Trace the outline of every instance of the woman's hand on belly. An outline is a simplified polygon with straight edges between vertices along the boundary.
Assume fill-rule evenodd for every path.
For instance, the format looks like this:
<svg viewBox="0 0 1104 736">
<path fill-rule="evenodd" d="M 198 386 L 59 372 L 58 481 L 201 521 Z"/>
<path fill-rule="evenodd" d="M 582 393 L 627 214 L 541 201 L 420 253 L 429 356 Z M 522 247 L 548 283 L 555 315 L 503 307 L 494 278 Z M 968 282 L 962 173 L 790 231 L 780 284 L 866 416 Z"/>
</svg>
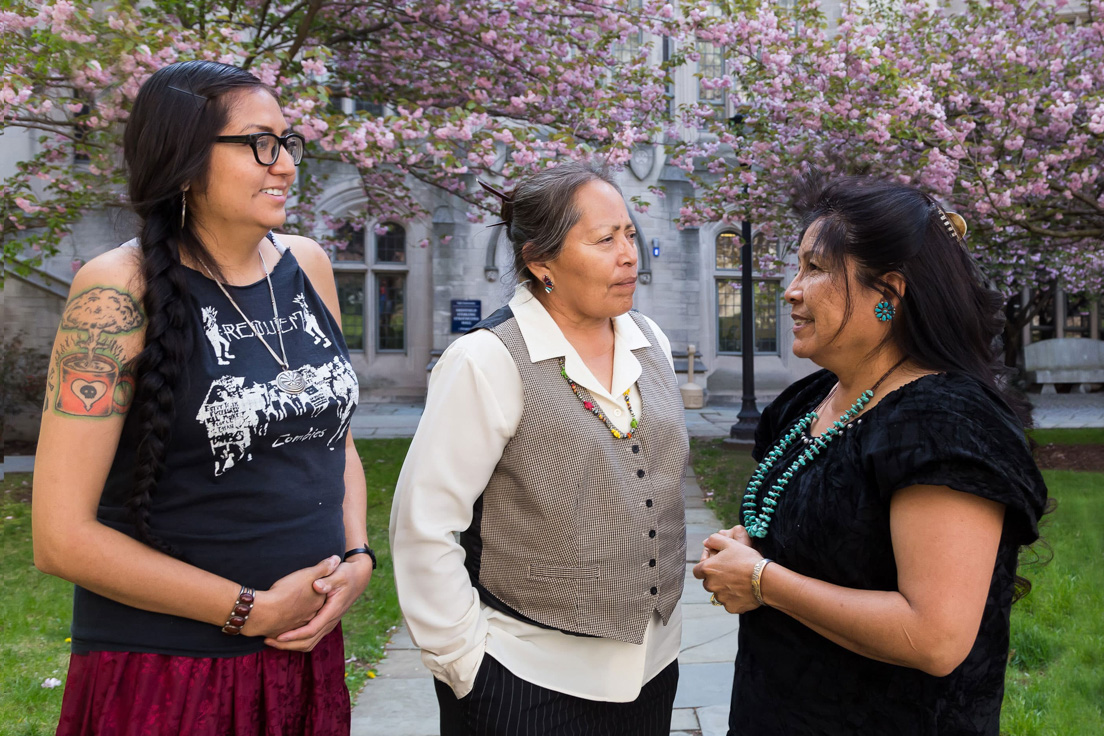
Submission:
<svg viewBox="0 0 1104 736">
<path fill-rule="evenodd" d="M 325 603 L 310 621 L 285 631 L 274 638 L 266 638 L 265 644 L 276 649 L 310 652 L 323 637 L 332 631 L 345 613 L 367 587 L 374 570 L 371 559 L 366 555 L 356 555 L 341 564 L 330 574 L 320 577 L 314 581 L 314 591 L 323 596 Z"/>
<path fill-rule="evenodd" d="M 342 565 L 337 555 L 325 559 L 313 566 L 295 571 L 276 581 L 267 591 L 257 591 L 254 607 L 241 633 L 248 636 L 259 636 L 272 637 L 290 629 L 300 627 L 314 619 L 326 602 L 326 595 L 316 589 L 315 582 L 331 574 Z"/>
</svg>

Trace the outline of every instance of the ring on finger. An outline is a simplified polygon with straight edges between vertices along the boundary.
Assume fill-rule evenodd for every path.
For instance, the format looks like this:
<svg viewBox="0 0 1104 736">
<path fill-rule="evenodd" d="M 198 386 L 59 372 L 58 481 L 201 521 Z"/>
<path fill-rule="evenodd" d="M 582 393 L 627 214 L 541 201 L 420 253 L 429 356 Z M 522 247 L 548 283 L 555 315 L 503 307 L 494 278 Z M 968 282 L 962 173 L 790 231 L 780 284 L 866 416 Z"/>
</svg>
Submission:
<svg viewBox="0 0 1104 736">
<path fill-rule="evenodd" d="M 724 604 L 719 601 L 718 600 L 715 595 L 716 594 L 712 594 L 711 593 L 710 602 L 713 606 L 723 606 Z"/>
</svg>

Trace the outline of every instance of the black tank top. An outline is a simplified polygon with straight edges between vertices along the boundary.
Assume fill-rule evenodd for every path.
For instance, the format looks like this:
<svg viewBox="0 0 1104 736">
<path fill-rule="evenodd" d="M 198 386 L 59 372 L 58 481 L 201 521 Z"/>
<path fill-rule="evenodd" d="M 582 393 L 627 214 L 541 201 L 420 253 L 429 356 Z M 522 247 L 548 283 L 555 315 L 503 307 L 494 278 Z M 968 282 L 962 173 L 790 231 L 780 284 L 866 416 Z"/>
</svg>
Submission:
<svg viewBox="0 0 1104 736">
<path fill-rule="evenodd" d="M 281 352 L 276 330 L 281 329 L 290 367 L 302 373 L 307 387 L 297 395 L 280 389 L 275 380 L 282 369 L 212 280 L 189 268 L 195 338 L 183 380 L 176 390 L 176 416 L 166 458 L 166 469 L 153 498 L 150 521 L 154 533 L 177 549 L 188 563 L 262 591 L 284 575 L 344 551 L 343 503 L 346 436 L 360 391 L 340 329 L 291 253 L 274 239 L 283 256 L 270 268 L 279 317 L 276 321 L 266 280 L 227 290 L 278 356 Z M 131 651 L 207 657 L 234 656 L 262 650 L 261 637 L 228 636 L 209 623 L 131 608 L 76 586 L 72 632 L 73 651 Z M 98 520 L 115 529 L 135 537 L 124 506 L 133 484 L 134 456 L 141 430 L 134 413 L 126 416 L 119 446 L 100 501 Z"/>
</svg>

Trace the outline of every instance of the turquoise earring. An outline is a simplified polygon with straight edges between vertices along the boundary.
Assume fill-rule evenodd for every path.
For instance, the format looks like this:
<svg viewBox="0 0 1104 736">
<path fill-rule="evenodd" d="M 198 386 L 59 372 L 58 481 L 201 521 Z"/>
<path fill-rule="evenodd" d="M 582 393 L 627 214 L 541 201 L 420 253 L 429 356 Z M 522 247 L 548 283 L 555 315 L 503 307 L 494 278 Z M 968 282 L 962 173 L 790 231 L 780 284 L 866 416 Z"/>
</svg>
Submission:
<svg viewBox="0 0 1104 736">
<path fill-rule="evenodd" d="M 547 274 L 543 278 L 544 288 L 546 293 L 551 293 L 554 288 L 553 283 Z"/>
<path fill-rule="evenodd" d="M 882 322 L 889 322 L 894 318 L 896 309 L 893 304 L 887 300 L 884 299 L 875 306 L 875 314 L 878 320 Z"/>
</svg>

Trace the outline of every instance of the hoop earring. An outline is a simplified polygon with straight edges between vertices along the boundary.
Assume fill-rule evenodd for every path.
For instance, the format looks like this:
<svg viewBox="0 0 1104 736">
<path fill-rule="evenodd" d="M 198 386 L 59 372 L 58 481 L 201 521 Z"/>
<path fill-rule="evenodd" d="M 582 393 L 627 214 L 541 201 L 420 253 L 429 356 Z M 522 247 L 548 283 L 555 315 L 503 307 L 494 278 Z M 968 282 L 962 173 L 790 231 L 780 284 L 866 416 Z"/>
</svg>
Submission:
<svg viewBox="0 0 1104 736">
<path fill-rule="evenodd" d="M 183 231 L 185 226 L 186 216 L 186 192 L 182 191 L 182 206 L 181 211 L 180 226 Z"/>
<path fill-rule="evenodd" d="M 555 286 L 547 274 L 543 278 L 544 288 L 546 293 L 551 293 Z"/>
<path fill-rule="evenodd" d="M 887 300 L 884 299 L 875 306 L 875 315 L 880 322 L 889 322 L 894 318 L 896 311 L 894 305 Z"/>
</svg>

